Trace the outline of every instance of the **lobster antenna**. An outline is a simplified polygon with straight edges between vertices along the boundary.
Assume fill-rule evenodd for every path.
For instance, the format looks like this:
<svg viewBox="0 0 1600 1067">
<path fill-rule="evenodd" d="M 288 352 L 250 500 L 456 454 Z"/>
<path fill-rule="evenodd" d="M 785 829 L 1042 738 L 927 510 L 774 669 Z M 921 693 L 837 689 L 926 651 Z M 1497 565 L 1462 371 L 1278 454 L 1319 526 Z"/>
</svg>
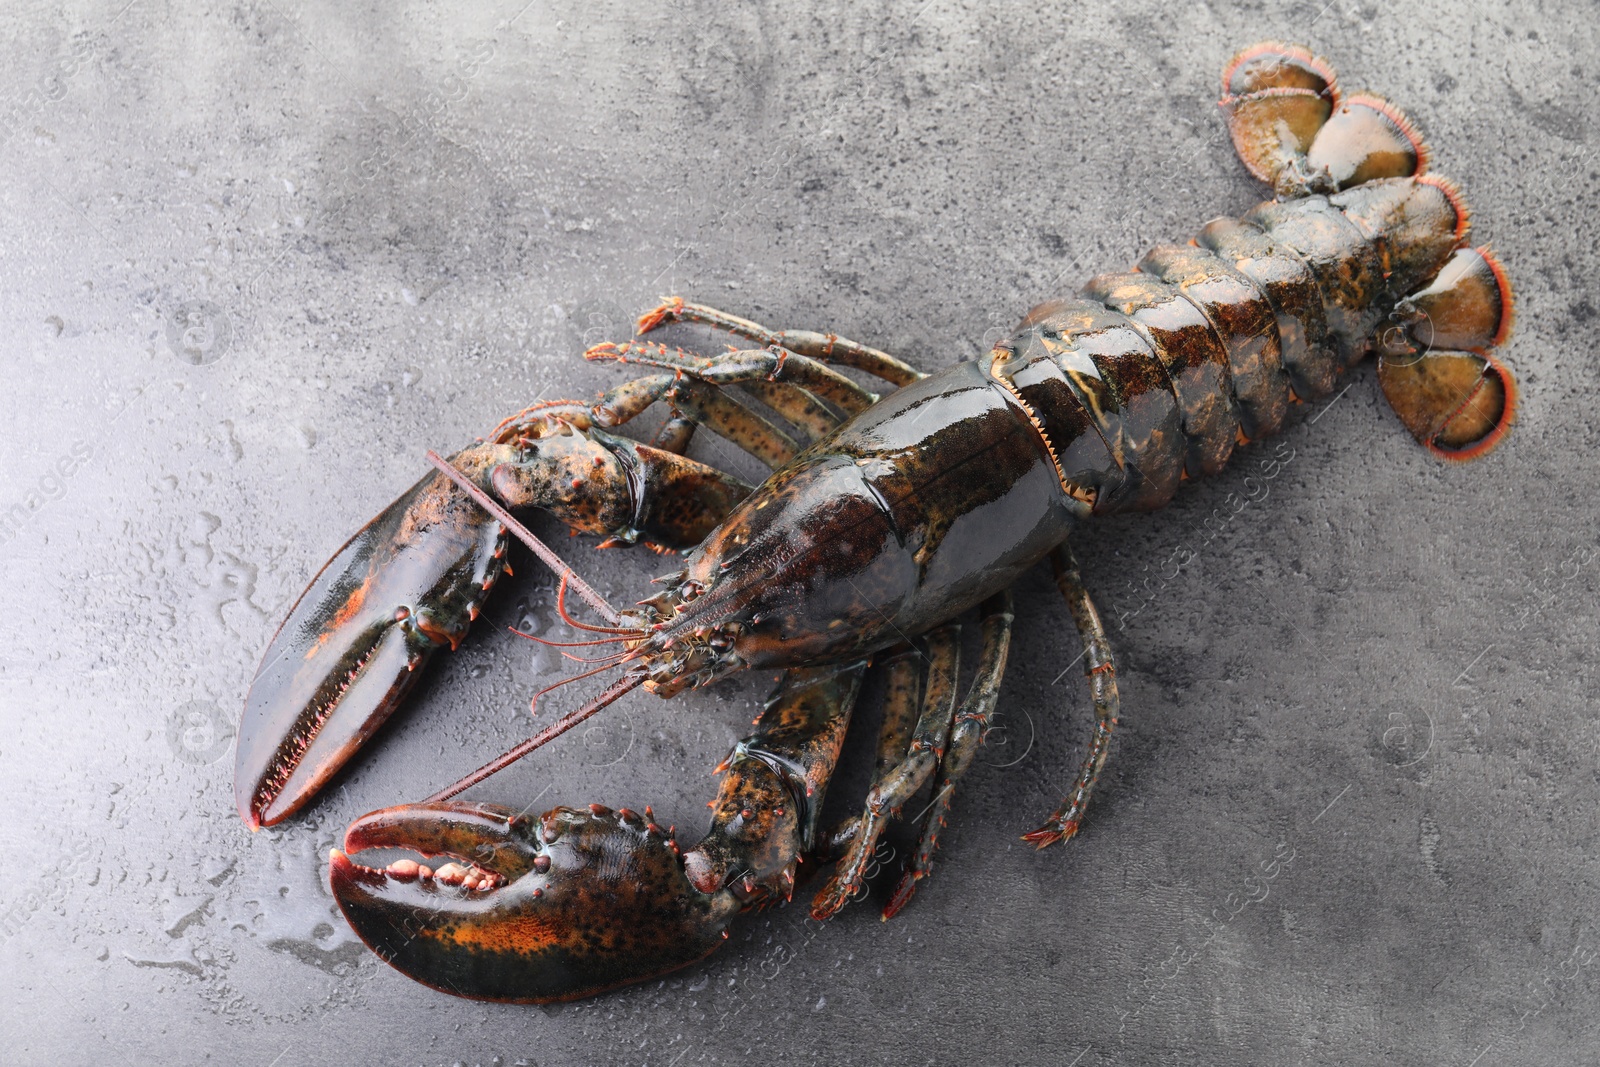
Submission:
<svg viewBox="0 0 1600 1067">
<path fill-rule="evenodd" d="M 522 742 L 487 764 L 421 802 L 427 804 L 443 801 L 455 796 L 559 736 L 593 715 L 641 684 L 647 678 L 644 672 L 625 674 L 603 692 L 579 708 L 568 713 L 534 736 Z"/>
<path fill-rule="evenodd" d="M 557 610 L 562 620 L 577 629 L 586 631 L 619 635 L 638 636 L 642 631 L 636 627 L 598 627 L 573 619 L 567 611 L 565 605 L 565 598 L 569 583 L 565 574 L 558 585 L 556 604 Z"/>
<path fill-rule="evenodd" d="M 550 640 L 519 630 L 514 627 L 507 627 L 511 633 L 547 646 L 561 648 L 586 647 L 624 642 L 635 638 L 629 635 L 612 636 L 596 640 L 573 642 L 559 642 Z"/>
<path fill-rule="evenodd" d="M 452 464 L 430 449 L 426 454 L 429 461 L 530 548 L 543 562 L 558 574 L 593 608 L 608 622 L 615 625 L 621 622 L 621 617 L 602 596 L 585 582 L 541 540 L 510 515 L 508 511 Z"/>
</svg>

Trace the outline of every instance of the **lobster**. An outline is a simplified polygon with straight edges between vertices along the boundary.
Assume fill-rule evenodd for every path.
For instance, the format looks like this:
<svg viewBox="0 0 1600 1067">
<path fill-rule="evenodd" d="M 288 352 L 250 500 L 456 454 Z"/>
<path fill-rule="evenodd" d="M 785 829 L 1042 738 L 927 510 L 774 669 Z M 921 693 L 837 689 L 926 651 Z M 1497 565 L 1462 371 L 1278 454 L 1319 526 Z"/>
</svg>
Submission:
<svg viewBox="0 0 1600 1067">
<path fill-rule="evenodd" d="M 1047 557 L 1080 636 L 1095 719 L 1074 788 L 1028 840 L 1041 848 L 1075 836 L 1104 765 L 1120 708 L 1111 643 L 1068 547 L 1079 526 L 1095 516 L 1161 508 L 1186 480 L 1220 471 L 1235 452 L 1284 428 L 1296 404 L 1326 396 L 1369 354 L 1384 396 L 1413 438 L 1444 460 L 1477 458 L 1506 436 L 1516 404 L 1512 376 L 1492 353 L 1513 322 L 1510 283 L 1492 253 L 1467 245 L 1468 209 L 1455 184 L 1430 172 L 1425 142 L 1398 108 L 1375 96 L 1342 94 L 1330 65 L 1304 48 L 1268 42 L 1242 51 L 1224 69 L 1222 106 L 1238 157 L 1276 195 L 1238 218 L 1215 218 L 1188 244 L 1154 248 L 1131 271 L 1100 275 L 1076 293 L 1039 304 L 984 358 L 925 375 L 897 357 L 828 332 L 782 331 L 674 298 L 642 317 L 635 340 L 593 346 L 585 357 L 643 368 L 594 402 L 552 401 L 529 406 L 438 466 L 354 536 L 310 583 L 266 651 L 240 722 L 235 788 L 239 813 L 252 829 L 284 820 L 306 806 L 404 699 L 435 650 L 457 647 L 506 566 L 508 537 L 521 537 L 562 574 L 557 610 L 600 654 L 584 677 L 620 670 L 612 684 L 527 742 L 428 800 L 360 817 L 330 856 L 331 891 L 354 930 L 385 960 L 415 980 L 456 995 L 510 1002 L 580 998 L 692 964 L 717 948 L 740 912 L 791 899 L 800 873 L 833 864 L 810 909 L 824 919 L 863 894 L 879 839 L 915 795 L 931 786 L 912 851 L 882 912 L 898 913 L 931 870 L 953 795 L 994 719 L 1013 623 L 1012 584 Z M 753 731 L 724 762 L 709 833 L 687 850 L 645 810 L 558 807 L 539 816 L 455 795 L 640 686 L 666 698 L 749 669 L 783 672 Z M 524 529 L 512 513 L 529 507 L 551 512 L 575 531 L 687 554 L 654 594 L 618 612 Z M 886 697 L 872 785 L 857 814 L 831 829 L 821 826 L 822 801 L 867 671 L 884 672 Z M 698 428 L 735 443 L 773 470 L 757 487 L 685 455 Z M 711 357 L 644 339 L 666 323 L 698 323 L 752 343 Z M 966 696 L 958 694 L 962 618 L 976 610 L 982 644 Z M 351 855 L 380 847 L 450 858 L 436 870 L 412 858 L 367 868 Z M 666 410 L 651 444 L 611 433 L 647 410 Z M 569 588 L 589 602 L 604 624 L 575 620 L 565 605 Z M 893 387 L 881 398 L 841 368 Z"/>
</svg>

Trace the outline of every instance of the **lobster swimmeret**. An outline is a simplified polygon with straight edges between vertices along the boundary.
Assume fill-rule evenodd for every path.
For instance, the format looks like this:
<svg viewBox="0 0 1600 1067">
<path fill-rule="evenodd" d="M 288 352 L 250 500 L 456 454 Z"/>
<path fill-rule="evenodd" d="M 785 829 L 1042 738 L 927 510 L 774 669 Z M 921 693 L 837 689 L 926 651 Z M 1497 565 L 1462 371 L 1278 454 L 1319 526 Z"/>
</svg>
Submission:
<svg viewBox="0 0 1600 1067">
<path fill-rule="evenodd" d="M 1066 546 L 1078 523 L 1094 515 L 1161 507 L 1185 479 L 1219 471 L 1236 449 L 1282 428 L 1295 402 L 1326 396 L 1356 363 L 1375 352 L 1380 386 L 1402 422 L 1423 446 L 1450 460 L 1480 456 L 1507 432 L 1515 402 L 1511 376 L 1488 352 L 1507 337 L 1512 302 L 1504 271 L 1486 250 L 1464 246 L 1468 211 L 1452 182 L 1427 173 L 1428 153 L 1408 120 L 1382 99 L 1341 95 L 1328 64 L 1301 48 L 1265 43 L 1244 51 L 1225 69 L 1223 106 L 1239 156 L 1277 195 L 1238 219 L 1214 219 L 1191 244 L 1153 249 L 1132 272 L 1098 276 L 1075 295 L 1038 305 L 988 357 L 925 375 L 886 353 L 828 334 L 771 329 L 674 299 L 642 318 L 641 334 L 674 320 L 713 326 L 763 346 L 709 358 L 645 341 L 597 346 L 586 355 L 650 369 L 590 404 L 562 400 L 525 409 L 413 487 L 349 542 L 311 583 L 267 651 L 241 722 L 236 785 L 240 814 L 251 827 L 287 819 L 318 791 L 406 695 L 433 650 L 458 644 L 502 570 L 510 509 L 542 507 L 578 531 L 691 551 L 657 594 L 619 614 L 591 596 L 607 625 L 577 624 L 619 679 L 529 744 L 541 743 L 640 684 L 665 697 L 751 667 L 786 671 L 757 728 L 729 757 L 708 836 L 686 851 L 644 811 L 557 808 L 536 819 L 501 806 L 449 800 L 483 771 L 426 802 L 370 813 L 348 829 L 346 851 L 393 846 L 452 860 L 436 870 L 402 859 L 379 871 L 332 853 L 332 888 L 351 925 L 383 958 L 419 981 L 466 997 L 536 1001 L 576 998 L 684 966 L 714 950 L 739 911 L 791 895 L 802 862 L 836 861 L 811 910 L 825 918 L 861 892 L 884 826 L 932 782 L 917 844 L 884 911 L 898 912 L 929 870 L 954 792 L 993 716 L 1010 640 L 1012 582 L 1048 556 L 1082 638 L 1096 720 L 1073 792 L 1029 839 L 1041 847 L 1074 836 L 1104 761 L 1119 705 L 1108 639 Z M 825 831 L 817 815 L 866 670 L 887 671 L 888 691 L 875 781 L 859 815 Z M 736 443 L 775 469 L 755 488 L 684 455 L 698 426 Z M 959 618 L 976 607 L 984 634 L 970 692 L 957 701 Z M 651 446 L 606 433 L 660 402 L 670 413 Z M 838 371 L 841 365 L 899 387 L 881 399 Z"/>
</svg>

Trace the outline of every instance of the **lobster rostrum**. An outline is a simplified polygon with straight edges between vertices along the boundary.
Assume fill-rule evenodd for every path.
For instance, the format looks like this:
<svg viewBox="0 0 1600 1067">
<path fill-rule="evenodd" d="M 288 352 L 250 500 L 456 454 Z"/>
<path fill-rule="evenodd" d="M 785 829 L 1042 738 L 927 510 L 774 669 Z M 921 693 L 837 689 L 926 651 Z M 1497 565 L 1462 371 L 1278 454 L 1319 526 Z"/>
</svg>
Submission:
<svg viewBox="0 0 1600 1067">
<path fill-rule="evenodd" d="M 1370 95 L 1343 95 L 1327 62 L 1298 47 L 1266 42 L 1241 52 L 1225 69 L 1222 105 L 1239 157 L 1276 195 L 1240 217 L 1212 220 L 1190 244 L 1156 247 L 1132 271 L 1098 276 L 1076 293 L 1037 305 L 987 357 L 925 375 L 891 355 L 828 333 L 777 330 L 674 298 L 640 319 L 640 335 L 673 321 L 713 326 L 757 346 L 708 357 L 643 340 L 592 347 L 586 356 L 646 369 L 592 403 L 551 401 L 520 412 L 421 480 L 345 545 L 310 584 L 268 649 L 249 695 L 239 735 L 235 799 L 249 827 L 278 823 L 306 805 L 404 698 L 434 650 L 457 646 L 505 567 L 507 532 L 529 539 L 509 511 L 536 507 L 608 542 L 687 550 L 684 565 L 634 608 L 615 612 L 564 567 L 558 610 L 602 652 L 592 673 L 621 671 L 605 690 L 489 766 L 422 803 L 389 808 L 357 819 L 330 860 L 332 890 L 351 925 L 376 952 L 409 976 L 447 992 L 484 999 L 542 1001 L 577 998 L 682 967 L 714 950 L 740 911 L 791 897 L 799 872 L 832 863 L 811 913 L 825 918 L 862 893 L 884 828 L 927 786 L 916 846 L 884 908 L 886 919 L 906 904 L 931 865 L 953 796 L 993 718 L 1010 642 L 1013 582 L 1047 556 L 1080 634 L 1096 720 L 1073 791 L 1028 840 L 1042 847 L 1075 835 L 1105 760 L 1118 712 L 1115 662 L 1067 543 L 1091 516 L 1162 507 L 1186 479 L 1219 471 L 1235 451 L 1284 427 L 1296 403 L 1326 396 L 1370 353 L 1385 397 L 1416 441 L 1446 460 L 1478 457 L 1506 435 L 1515 404 L 1511 375 L 1489 351 L 1505 341 L 1513 313 L 1508 280 L 1492 253 L 1466 245 L 1468 210 L 1454 183 L 1430 173 L 1425 143 L 1396 107 Z M 666 697 L 748 668 L 784 671 L 752 734 L 726 759 L 709 834 L 686 850 L 645 811 L 557 808 L 540 816 L 451 797 L 640 685 Z M 818 815 L 866 671 L 885 671 L 887 692 L 874 781 L 859 814 L 825 830 Z M 684 455 L 699 427 L 739 445 L 774 470 L 757 488 Z M 976 608 L 982 645 L 968 694 L 957 694 L 961 619 Z M 609 433 L 657 404 L 669 414 L 650 445 Z M 375 870 L 349 854 L 380 847 L 450 858 L 436 869 L 407 858 Z M 568 586 L 584 595 L 606 624 L 578 623 L 564 607 Z M 896 387 L 880 399 L 839 367 Z"/>
</svg>

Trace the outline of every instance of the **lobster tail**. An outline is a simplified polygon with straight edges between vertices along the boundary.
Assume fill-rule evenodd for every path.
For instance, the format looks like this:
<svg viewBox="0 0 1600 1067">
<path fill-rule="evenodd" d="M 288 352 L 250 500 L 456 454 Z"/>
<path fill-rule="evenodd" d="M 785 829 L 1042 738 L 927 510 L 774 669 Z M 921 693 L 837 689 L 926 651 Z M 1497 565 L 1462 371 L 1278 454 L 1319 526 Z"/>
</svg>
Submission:
<svg viewBox="0 0 1600 1067">
<path fill-rule="evenodd" d="M 1394 105 L 1374 96 L 1357 95 L 1344 102 L 1318 132 L 1305 158 L 1303 179 L 1307 191 L 1330 192 L 1382 178 L 1418 177 L 1428 168 L 1429 150 L 1408 118 Z"/>
<path fill-rule="evenodd" d="M 1202 234 L 1200 242 L 1262 280 L 1264 259 L 1280 249 L 1302 260 L 1315 278 L 1321 299 L 1325 340 L 1301 347 L 1286 343 L 1284 364 L 1299 397 L 1322 395 L 1345 369 L 1376 348 L 1381 388 L 1402 422 L 1419 442 L 1446 459 L 1469 459 L 1481 455 L 1503 438 L 1514 413 L 1515 389 L 1510 373 L 1488 351 L 1506 341 L 1512 320 L 1512 294 L 1505 272 L 1487 250 L 1464 247 L 1470 214 L 1458 189 L 1448 179 L 1426 173 L 1431 153 L 1410 120 L 1389 102 L 1363 93 L 1342 98 L 1332 66 L 1303 48 L 1268 42 L 1241 51 L 1223 72 L 1223 107 L 1238 155 L 1252 174 L 1272 185 L 1280 200 L 1258 206 L 1239 223 L 1221 219 Z M 1262 285 L 1282 316 L 1287 291 Z"/>
</svg>

